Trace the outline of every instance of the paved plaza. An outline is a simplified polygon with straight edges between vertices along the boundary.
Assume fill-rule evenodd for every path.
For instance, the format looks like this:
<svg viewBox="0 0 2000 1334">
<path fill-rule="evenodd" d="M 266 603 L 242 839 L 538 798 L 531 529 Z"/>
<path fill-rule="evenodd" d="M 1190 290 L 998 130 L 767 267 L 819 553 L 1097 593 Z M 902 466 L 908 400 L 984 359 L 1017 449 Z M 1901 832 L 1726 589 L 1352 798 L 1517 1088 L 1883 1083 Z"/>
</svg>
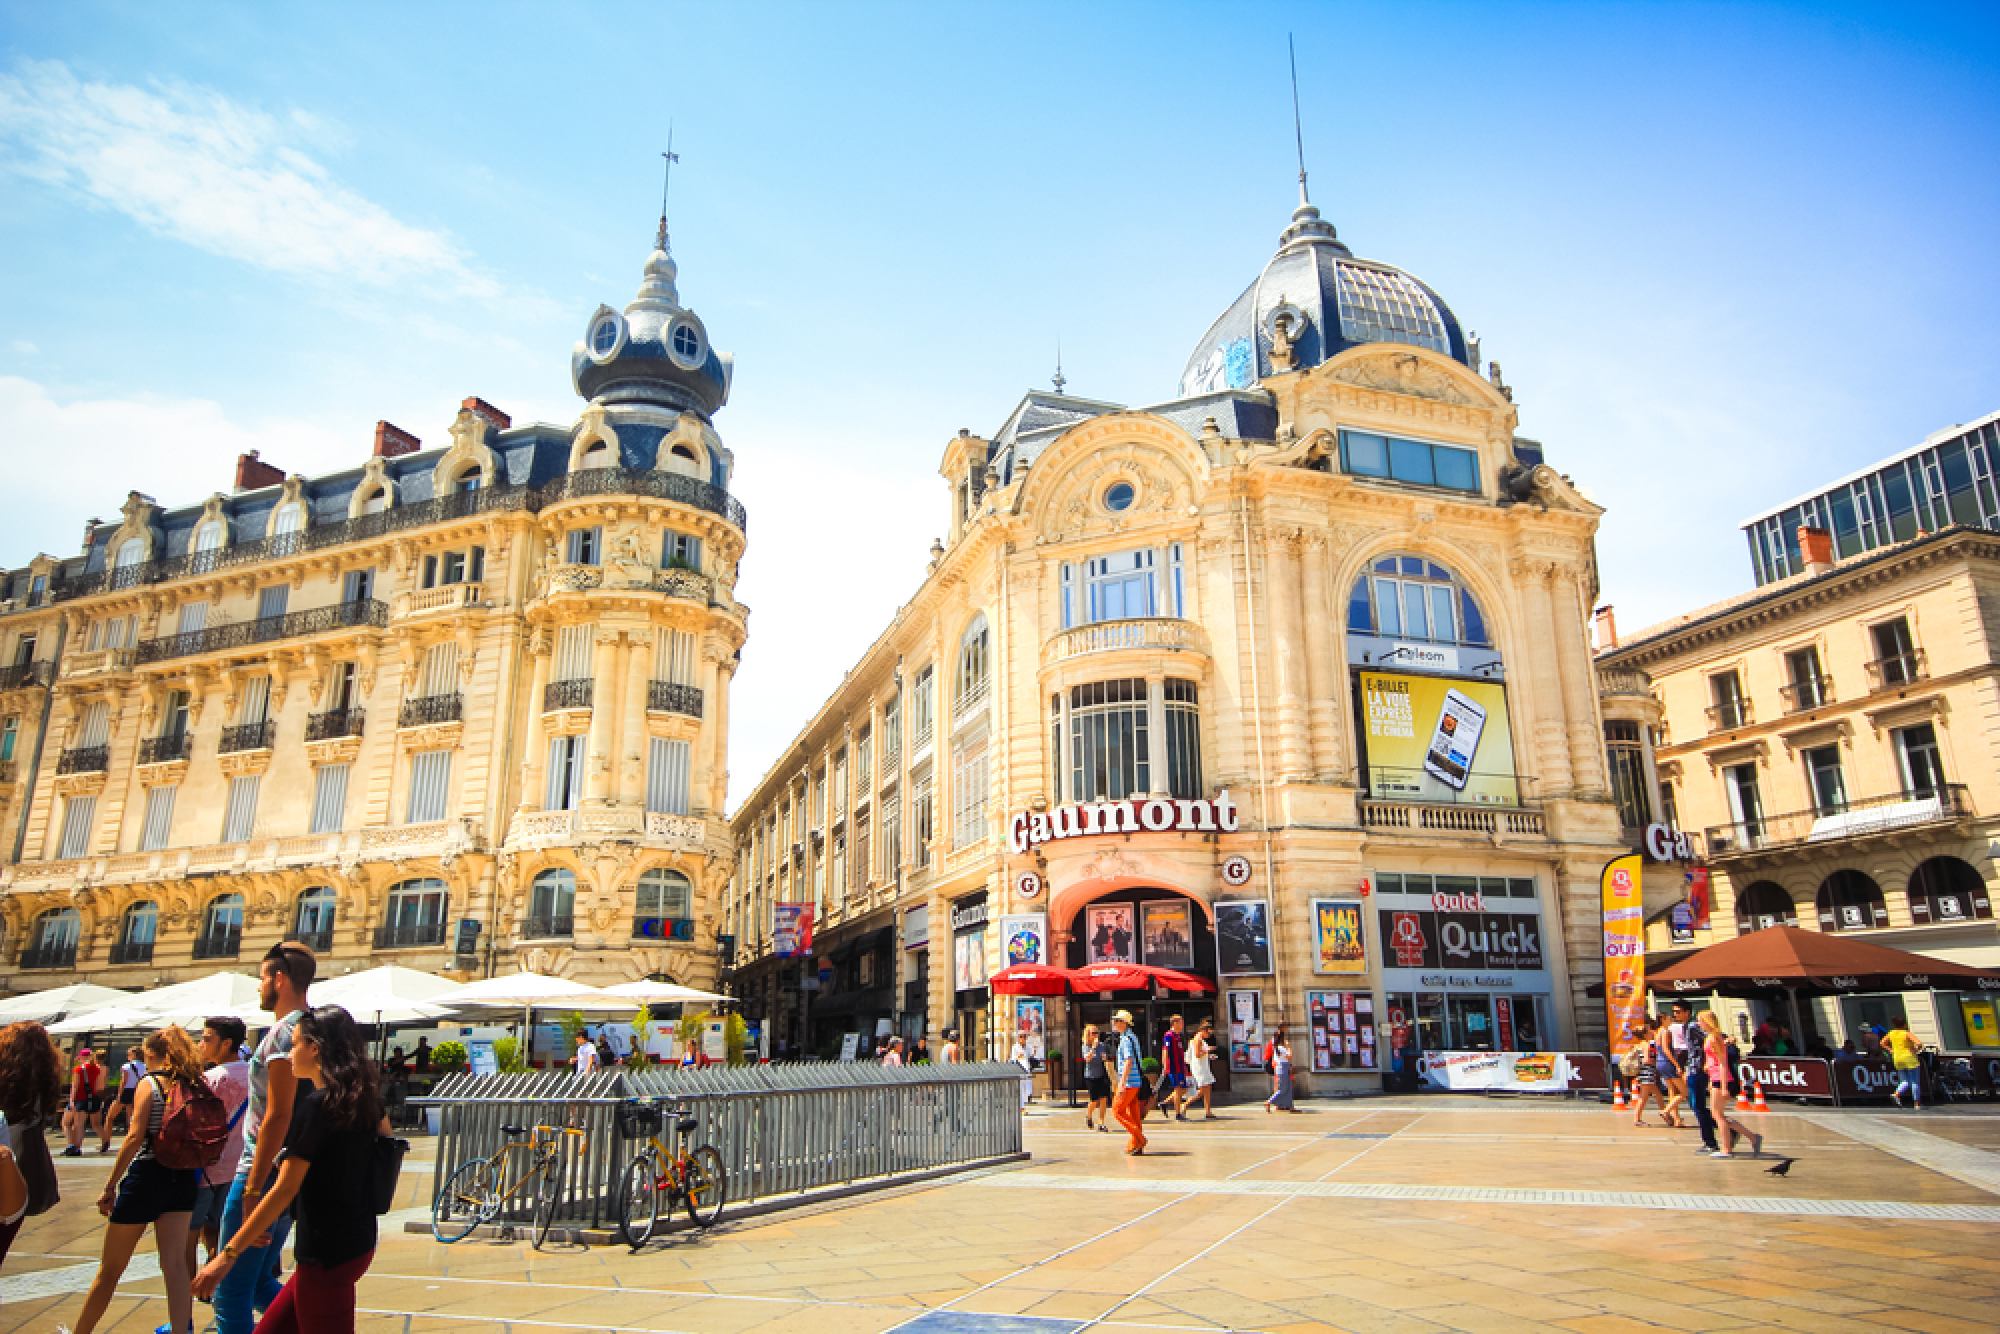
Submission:
<svg viewBox="0 0 2000 1334">
<path fill-rule="evenodd" d="M 678 1227 L 644 1252 L 473 1239 L 448 1247 L 391 1226 L 361 1287 L 362 1329 L 427 1334 L 567 1330 L 955 1334 L 1052 1334 L 1154 1330 L 1567 1331 L 1595 1334 L 1650 1330 L 1990 1331 L 2000 1324 L 2000 1115 L 1957 1109 L 1916 1113 L 1782 1109 L 1755 1118 L 1773 1151 L 1797 1158 L 1788 1178 L 1767 1176 L 1768 1162 L 1697 1157 L 1695 1132 L 1641 1127 L 1603 1105 L 1439 1097 L 1307 1103 L 1289 1118 L 1238 1105 L 1217 1122 L 1149 1123 L 1154 1148 L 1142 1159 L 1123 1156 L 1121 1136 L 1085 1132 L 1080 1112 L 1038 1107 L 1027 1123 L 1032 1162 L 736 1221 L 699 1235 Z M 49 1331 L 74 1317 L 92 1272 L 99 1232 L 90 1204 L 105 1164 L 57 1159 L 66 1202 L 25 1229 L 0 1276 L 0 1329 Z M 138 1334 L 166 1319 L 157 1268 L 149 1252 L 137 1257 L 103 1328 Z M 420 1140 L 405 1173 L 410 1217 L 429 1193 L 429 1142 Z"/>
</svg>

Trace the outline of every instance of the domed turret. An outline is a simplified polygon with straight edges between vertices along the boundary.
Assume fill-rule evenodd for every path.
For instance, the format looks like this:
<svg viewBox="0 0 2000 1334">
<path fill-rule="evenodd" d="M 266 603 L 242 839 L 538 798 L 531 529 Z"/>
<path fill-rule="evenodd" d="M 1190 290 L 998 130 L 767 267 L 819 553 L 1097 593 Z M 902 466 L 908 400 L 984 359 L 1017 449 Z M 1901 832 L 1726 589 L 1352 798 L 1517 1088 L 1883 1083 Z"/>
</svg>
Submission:
<svg viewBox="0 0 2000 1334">
<path fill-rule="evenodd" d="M 1179 387 L 1182 397 L 1251 387 L 1270 374 L 1313 367 L 1360 343 L 1403 342 L 1431 348 L 1470 366 L 1471 362 L 1461 325 L 1440 297 L 1417 278 L 1388 265 L 1355 257 L 1302 192 L 1300 203 L 1280 238 L 1280 247 L 1258 278 L 1208 330 L 1187 361 Z"/>
<path fill-rule="evenodd" d="M 644 268 L 644 278 L 635 299 L 620 312 L 601 305 L 589 320 L 584 339 L 576 344 L 572 356 L 572 378 L 577 394 L 598 404 L 650 404 L 678 411 L 693 410 L 708 419 L 727 401 L 733 366 L 733 359 L 712 349 L 701 318 L 680 304 L 676 286 L 677 266 L 669 251 L 664 217 L 655 246 Z"/>
</svg>

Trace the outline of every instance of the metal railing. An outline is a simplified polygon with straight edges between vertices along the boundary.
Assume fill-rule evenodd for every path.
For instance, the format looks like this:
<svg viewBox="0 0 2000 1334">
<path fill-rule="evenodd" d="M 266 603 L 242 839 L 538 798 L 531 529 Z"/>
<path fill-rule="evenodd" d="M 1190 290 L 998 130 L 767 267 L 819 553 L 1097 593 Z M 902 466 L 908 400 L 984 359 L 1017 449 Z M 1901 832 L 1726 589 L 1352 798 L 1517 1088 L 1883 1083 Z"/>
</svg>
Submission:
<svg viewBox="0 0 2000 1334">
<path fill-rule="evenodd" d="M 1784 711 L 1788 714 L 1803 712 L 1818 708 L 1833 700 L 1833 679 L 1826 674 L 1796 679 L 1780 687 L 1780 693 L 1784 703 Z"/>
<path fill-rule="evenodd" d="M 571 472 L 546 483 L 538 493 L 536 509 L 564 500 L 601 495 L 639 495 L 689 505 L 721 516 L 738 529 L 747 531 L 747 516 L 742 504 L 721 488 L 678 473 L 610 467 Z"/>
<path fill-rule="evenodd" d="M 574 918 L 570 915 L 556 916 L 532 916 L 522 920 L 521 939 L 567 938 L 573 934 Z"/>
<path fill-rule="evenodd" d="M 374 949 L 384 949 L 428 947 L 443 944 L 447 930 L 445 922 L 412 926 L 385 926 L 377 928 L 374 934 Z"/>
<path fill-rule="evenodd" d="M 155 941 L 121 941 L 113 945 L 110 952 L 110 963 L 115 965 L 150 962 L 153 958 Z"/>
<path fill-rule="evenodd" d="M 309 715 L 305 735 L 305 741 L 319 741 L 361 736 L 365 720 L 365 710 L 357 708 L 346 708 L 325 711 Z"/>
<path fill-rule="evenodd" d="M 1205 630 L 1198 622 L 1170 617 L 1138 617 L 1093 622 L 1057 632 L 1042 644 L 1041 661 L 1044 666 L 1085 654 L 1130 649 L 1209 654 L 1209 645 Z"/>
<path fill-rule="evenodd" d="M 293 932 L 289 938 L 303 944 L 319 953 L 324 953 L 332 948 L 334 931 L 330 927 L 318 930 L 301 930 Z"/>
<path fill-rule="evenodd" d="M 53 661 L 16 663 L 0 669 L 0 691 L 19 689 L 37 685 L 46 687 L 53 682 Z"/>
<path fill-rule="evenodd" d="M 466 1161 L 487 1156 L 502 1142 L 501 1124 L 577 1126 L 586 1132 L 581 1141 L 567 1135 L 558 1220 L 573 1226 L 616 1226 L 615 1193 L 625 1166 L 643 1144 L 619 1133 L 615 1111 L 634 1097 L 658 1097 L 687 1104 L 699 1123 L 690 1138 L 717 1149 L 728 1177 L 724 1209 L 792 1196 L 871 1180 L 884 1185 L 917 1174 L 1022 1157 L 1021 1068 L 1006 1062 L 886 1068 L 871 1063 L 806 1062 L 691 1070 L 669 1067 L 603 1072 L 580 1079 L 566 1072 L 447 1077 L 414 1104 L 441 1108 L 433 1193 Z M 503 1220 L 525 1222 L 533 1202 L 524 1196 L 509 1201 Z"/>
<path fill-rule="evenodd" d="M 135 660 L 141 664 L 360 626 L 386 627 L 388 616 L 388 606 L 379 600 L 363 599 L 269 617 L 140 641 Z"/>
<path fill-rule="evenodd" d="M 1975 814 L 1968 788 L 1962 784 L 1944 784 L 1932 789 L 1894 793 L 1843 803 L 1831 809 L 1810 809 L 1709 827 L 1704 834 L 1711 860 L 1783 847 L 1871 836 L 1971 818 Z"/>
<path fill-rule="evenodd" d="M 237 957 L 240 951 L 241 927 L 230 927 L 210 930 L 197 937 L 194 943 L 192 957 L 196 960 L 204 960 Z"/>
<path fill-rule="evenodd" d="M 276 721 L 267 719 L 261 722 L 243 724 L 222 730 L 218 746 L 218 754 L 224 754 L 274 748 Z"/>
<path fill-rule="evenodd" d="M 1925 650 L 1916 648 L 1902 653 L 1885 656 L 1865 664 L 1871 692 L 1890 689 L 1927 679 L 1927 656 Z"/>
<path fill-rule="evenodd" d="M 1718 702 L 1705 710 L 1712 733 L 1726 731 L 1748 726 L 1752 720 L 1752 709 L 1747 697 Z"/>
<path fill-rule="evenodd" d="M 108 768 L 109 745 L 71 748 L 62 751 L 58 760 L 57 773 L 61 775 L 80 773 L 103 772 Z"/>
<path fill-rule="evenodd" d="M 23 970 L 71 968 L 75 962 L 78 947 L 74 942 L 62 945 L 30 947 L 22 950 L 17 965 Z"/>
<path fill-rule="evenodd" d="M 545 712 L 570 709 L 584 709 L 592 707 L 594 681 L 591 677 L 551 682 L 545 686 L 543 708 Z"/>
<path fill-rule="evenodd" d="M 1599 667 L 1596 672 L 1598 692 L 1600 696 L 1613 695 L 1649 697 L 1653 694 L 1651 675 L 1636 669 Z"/>
<path fill-rule="evenodd" d="M 143 765 L 162 764 L 188 760 L 191 756 L 192 739 L 190 734 L 182 734 L 158 736 L 144 739 L 140 745 L 138 764 Z"/>
<path fill-rule="evenodd" d="M 704 696 L 701 687 L 662 681 L 650 681 L 648 685 L 648 711 L 668 712 L 696 718 L 703 717 Z"/>
<path fill-rule="evenodd" d="M 455 692 L 450 694 L 428 696 L 405 700 L 398 713 L 398 728 L 406 728 L 457 721 L 462 718 L 462 694 Z"/>
</svg>

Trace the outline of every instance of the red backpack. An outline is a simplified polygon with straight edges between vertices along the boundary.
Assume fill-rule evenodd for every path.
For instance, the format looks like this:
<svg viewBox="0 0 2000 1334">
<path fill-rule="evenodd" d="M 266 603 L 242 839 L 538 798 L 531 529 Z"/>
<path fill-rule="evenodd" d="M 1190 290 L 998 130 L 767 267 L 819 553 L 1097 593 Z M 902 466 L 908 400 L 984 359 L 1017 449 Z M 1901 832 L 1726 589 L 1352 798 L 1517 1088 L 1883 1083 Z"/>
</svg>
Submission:
<svg viewBox="0 0 2000 1334">
<path fill-rule="evenodd" d="M 218 1162 L 229 1136 L 230 1122 L 224 1102 L 205 1081 L 168 1086 L 164 1076 L 155 1074 L 154 1097 L 165 1097 L 162 1127 L 152 1143 L 153 1156 L 162 1166 L 176 1170 L 209 1168 Z"/>
</svg>

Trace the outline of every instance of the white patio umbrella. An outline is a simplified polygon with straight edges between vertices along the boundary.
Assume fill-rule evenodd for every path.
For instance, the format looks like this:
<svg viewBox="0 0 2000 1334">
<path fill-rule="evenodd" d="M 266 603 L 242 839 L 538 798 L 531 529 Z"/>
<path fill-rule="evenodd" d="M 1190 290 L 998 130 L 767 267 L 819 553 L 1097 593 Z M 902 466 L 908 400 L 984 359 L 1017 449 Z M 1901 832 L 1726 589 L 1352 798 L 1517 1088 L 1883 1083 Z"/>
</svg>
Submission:
<svg viewBox="0 0 2000 1334">
<path fill-rule="evenodd" d="M 254 1029 L 268 1027 L 275 1017 L 260 1008 L 258 981 L 242 973 L 219 972 L 126 999 L 162 1018 L 192 1029 L 211 1016 L 235 1016 Z"/>
<path fill-rule="evenodd" d="M 314 1005 L 327 1004 L 341 1005 L 361 1024 L 397 1024 L 452 1015 L 453 1009 L 434 1002 L 437 996 L 460 988 L 458 983 L 401 966 L 391 964 L 313 984 L 307 996 Z"/>
<path fill-rule="evenodd" d="M 572 1010 L 599 1013 L 631 1013 L 639 1003 L 631 998 L 614 996 L 583 983 L 550 975 L 523 971 L 475 981 L 431 998 L 431 1003 L 450 1006 L 456 1009 L 521 1009 L 524 1039 L 531 1042 L 533 1012 L 538 1009 Z"/>
<path fill-rule="evenodd" d="M 67 1015 L 76 1015 L 91 1009 L 133 1004 L 137 998 L 134 993 L 90 983 L 76 983 L 10 998 L 0 1002 L 0 1023 L 27 1021 L 45 1022 Z"/>
<path fill-rule="evenodd" d="M 106 1006 L 79 1014 L 49 1025 L 47 1031 L 53 1035 L 93 1034 L 132 1031 L 152 1031 L 162 1027 L 164 1021 L 154 1012 L 132 1006 Z"/>
<path fill-rule="evenodd" d="M 602 989 L 607 995 L 630 998 L 643 1003 L 674 1003 L 729 1002 L 731 997 L 675 984 L 642 979 Z"/>
</svg>

